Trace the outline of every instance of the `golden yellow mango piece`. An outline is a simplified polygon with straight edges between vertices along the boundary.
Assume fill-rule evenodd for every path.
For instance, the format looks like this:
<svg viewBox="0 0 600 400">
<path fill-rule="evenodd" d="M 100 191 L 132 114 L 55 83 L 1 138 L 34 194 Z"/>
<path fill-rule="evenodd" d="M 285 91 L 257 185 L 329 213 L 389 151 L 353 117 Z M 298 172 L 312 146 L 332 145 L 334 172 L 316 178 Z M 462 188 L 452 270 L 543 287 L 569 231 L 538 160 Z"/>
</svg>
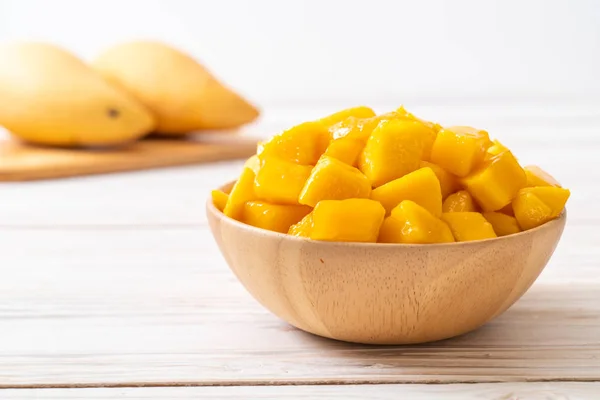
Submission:
<svg viewBox="0 0 600 400">
<path fill-rule="evenodd" d="M 262 162 L 258 156 L 254 155 L 249 158 L 245 161 L 244 168 L 249 168 L 253 170 L 255 174 L 257 174 L 262 164 Z"/>
<path fill-rule="evenodd" d="M 351 166 L 356 167 L 358 164 L 358 159 L 365 145 L 363 141 L 346 137 L 342 137 L 331 141 L 324 154 L 326 156 L 328 156 L 343 162 Z"/>
<path fill-rule="evenodd" d="M 521 231 L 521 230 L 515 217 L 510 216 L 499 212 L 486 212 L 482 214 L 486 220 L 491 224 L 497 236 L 503 236 L 517 233 Z"/>
<path fill-rule="evenodd" d="M 407 174 L 402 177 L 389 182 L 373 190 L 371 196 L 372 199 L 380 202 L 389 214 L 391 210 L 405 200 L 410 200 L 418 204 L 426 209 L 435 216 L 438 217 L 442 214 L 442 198 L 439 180 L 433 170 L 429 167 L 425 167 Z"/>
<path fill-rule="evenodd" d="M 330 127 L 329 131 L 333 140 L 344 137 L 361 141 L 365 143 L 377 125 L 382 121 L 397 118 L 396 114 L 390 113 L 368 118 L 362 118 L 350 117 Z"/>
<path fill-rule="evenodd" d="M 487 148 L 486 155 L 487 159 L 500 154 L 505 151 L 506 151 L 510 150 L 500 142 L 498 140 L 494 140 L 493 139 L 492 144 L 489 148 Z"/>
<path fill-rule="evenodd" d="M 424 146 L 422 158 L 424 160 L 428 160 L 430 159 L 432 147 L 434 142 L 441 127 L 439 124 L 436 124 L 419 118 L 414 115 L 406 110 L 403 105 L 401 106 L 395 111 L 401 119 L 402 118 L 418 122 L 424 125 L 429 129 L 424 131 L 425 135 L 424 140 Z"/>
<path fill-rule="evenodd" d="M 555 218 L 559 216 L 563 210 L 567 201 L 570 196 L 570 191 L 564 188 L 549 186 L 541 186 L 537 187 L 533 187 L 525 188 L 519 191 L 519 194 L 526 193 L 531 193 L 535 195 L 551 209 L 551 218 Z"/>
<path fill-rule="evenodd" d="M 488 133 L 485 131 L 469 127 L 456 126 L 442 129 L 437 135 L 432 147 L 430 161 L 440 166 L 449 172 L 460 177 L 465 177 L 483 160 L 486 150 L 490 143 Z"/>
<path fill-rule="evenodd" d="M 525 173 L 515 158 L 510 151 L 506 151 L 493 157 L 471 174 L 462 180 L 463 184 L 471 194 L 481 208 L 485 211 L 496 211 L 504 207 L 514 199 L 518 191 L 525 186 L 526 182 Z"/>
<path fill-rule="evenodd" d="M 213 204 L 218 210 L 222 212 L 224 209 L 227 203 L 229 196 L 228 194 L 220 190 L 213 190 L 211 193 L 212 200 Z"/>
<path fill-rule="evenodd" d="M 436 217 L 423 207 L 414 202 L 409 200 L 405 200 L 392 210 L 392 214 L 384 220 L 380 230 L 378 241 L 384 243 L 401 243 L 420 244 L 454 242 L 454 239 L 448 226 L 440 219 Z"/>
<path fill-rule="evenodd" d="M 356 107 L 348 108 L 325 117 L 317 121 L 327 127 L 330 127 L 340 122 L 345 120 L 350 117 L 358 118 L 358 119 L 374 117 L 376 115 L 374 111 L 370 108 L 365 106 L 358 106 Z"/>
<path fill-rule="evenodd" d="M 460 188 L 458 178 L 445 170 L 441 167 L 437 165 L 427 161 L 421 161 L 420 168 L 428 167 L 431 168 L 436 175 L 440 184 L 442 199 L 446 199 L 448 195 L 449 195 L 455 192 Z"/>
<path fill-rule="evenodd" d="M 352 198 L 369 198 L 371 194 L 371 187 L 369 181 L 359 170 L 331 157 L 323 156 L 312 170 L 299 196 L 299 203 L 313 207 L 321 200 L 342 200 Z"/>
<path fill-rule="evenodd" d="M 311 173 L 312 167 L 293 163 L 275 158 L 264 159 L 263 165 L 256 176 L 255 183 L 255 193 L 258 198 L 272 203 L 281 204 L 299 204 L 298 201 L 300 193 Z"/>
<path fill-rule="evenodd" d="M 313 216 L 312 212 L 308 213 L 301 221 L 293 225 L 289 229 L 288 234 L 295 236 L 309 238 L 312 230 L 313 224 Z"/>
<path fill-rule="evenodd" d="M 442 213 L 442 220 L 447 223 L 455 239 L 460 242 L 465 241 L 479 240 L 493 238 L 497 237 L 492 225 L 484 218 L 482 214 L 475 212 L 451 212 L 451 213 Z"/>
<path fill-rule="evenodd" d="M 424 146 L 424 137 L 426 137 L 428 128 L 422 124 L 414 121 L 393 119 L 380 122 L 371 134 L 359 159 L 359 168 L 367 177 L 375 188 L 388 182 L 401 177 L 419 168 Z"/>
<path fill-rule="evenodd" d="M 231 191 L 223 211 L 225 215 L 236 220 L 240 220 L 242 217 L 244 205 L 247 201 L 251 201 L 256 199 L 255 188 L 255 175 L 252 169 L 248 168 L 244 168 L 241 174 Z"/>
<path fill-rule="evenodd" d="M 329 143 L 330 135 L 328 131 L 322 124 L 315 122 L 305 122 L 274 136 L 266 142 L 263 142 L 259 148 L 258 157 L 263 161 L 270 158 L 276 158 L 302 165 L 314 165 L 325 150 Z"/>
<path fill-rule="evenodd" d="M 526 187 L 544 186 L 548 186 L 561 187 L 560 183 L 553 177 L 548 173 L 539 167 L 534 165 L 530 165 L 525 167 L 524 168 L 527 180 Z"/>
<path fill-rule="evenodd" d="M 513 201 L 513 207 L 516 219 L 522 230 L 532 229 L 545 223 L 552 219 L 552 209 L 533 193 L 529 192 L 520 192 Z"/>
<path fill-rule="evenodd" d="M 365 242 L 376 242 L 383 219 L 385 214 L 385 210 L 379 202 L 368 199 L 347 199 L 345 200 L 324 200 L 318 203 L 312 213 L 313 217 L 313 226 L 310 234 L 310 238 L 315 240 L 336 241 Z"/>
<path fill-rule="evenodd" d="M 245 203 L 243 213 L 242 222 L 260 228 L 283 233 L 287 233 L 292 225 L 296 224 L 313 210 L 309 207 L 300 205 L 280 205 L 259 201 L 250 201 Z"/>
<path fill-rule="evenodd" d="M 469 192 L 462 190 L 452 194 L 445 199 L 442 206 L 442 210 L 444 213 L 453 212 L 476 212 L 478 208 Z"/>
</svg>

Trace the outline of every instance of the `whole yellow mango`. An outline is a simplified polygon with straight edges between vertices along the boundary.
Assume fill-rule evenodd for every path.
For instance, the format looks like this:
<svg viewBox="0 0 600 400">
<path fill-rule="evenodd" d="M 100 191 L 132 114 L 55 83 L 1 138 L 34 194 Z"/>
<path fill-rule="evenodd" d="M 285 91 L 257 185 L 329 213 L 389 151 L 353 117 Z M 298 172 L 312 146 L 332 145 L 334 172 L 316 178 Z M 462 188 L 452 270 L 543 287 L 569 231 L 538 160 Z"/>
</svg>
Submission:
<svg viewBox="0 0 600 400">
<path fill-rule="evenodd" d="M 0 47 L 0 124 L 17 137 L 28 142 L 46 145 L 69 146 L 108 146 L 131 142 L 151 132 L 154 127 L 154 119 L 145 107 L 124 91 L 108 83 L 91 68 L 73 55 L 58 47 L 43 43 L 28 42 L 8 44 Z"/>
<path fill-rule="evenodd" d="M 196 130 L 234 128 L 255 120 L 260 112 L 249 102 L 217 80 L 208 70 L 190 56 L 172 47 L 158 41 L 135 41 L 120 44 L 106 50 L 93 63 L 93 67 L 109 81 L 127 91 L 152 112 L 156 119 L 156 130 L 163 134 L 181 135 Z"/>
</svg>

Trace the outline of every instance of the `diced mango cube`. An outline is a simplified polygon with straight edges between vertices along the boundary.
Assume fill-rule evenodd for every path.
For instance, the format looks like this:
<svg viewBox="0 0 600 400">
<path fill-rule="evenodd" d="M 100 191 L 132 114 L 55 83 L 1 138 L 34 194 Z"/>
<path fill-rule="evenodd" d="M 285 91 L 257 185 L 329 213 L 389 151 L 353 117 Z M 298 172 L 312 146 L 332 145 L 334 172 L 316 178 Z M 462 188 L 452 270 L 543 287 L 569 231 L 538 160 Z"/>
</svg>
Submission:
<svg viewBox="0 0 600 400">
<path fill-rule="evenodd" d="M 358 164 L 358 159 L 365 145 L 363 141 L 346 137 L 332 140 L 323 155 L 328 156 L 343 162 L 351 166 L 356 167 Z"/>
<path fill-rule="evenodd" d="M 379 202 L 368 199 L 348 199 L 346 200 L 324 200 L 318 203 L 312 212 L 313 218 L 313 226 L 310 234 L 310 238 L 315 240 L 336 241 L 369 242 L 376 242 L 382 222 L 384 218 L 385 210 Z"/>
<path fill-rule="evenodd" d="M 405 200 L 392 210 L 392 214 L 383 221 L 379 236 L 378 241 L 384 243 L 403 243 L 416 244 L 439 243 L 453 242 L 454 239 L 448 226 L 441 220 L 433 215 L 423 207 L 414 202 L 409 200 Z"/>
<path fill-rule="evenodd" d="M 249 168 L 253 170 L 256 175 L 262 164 L 262 163 L 260 159 L 257 155 L 254 155 L 249 158 L 246 161 L 244 165 L 245 168 Z"/>
<path fill-rule="evenodd" d="M 455 239 L 460 242 L 465 241 L 479 240 L 493 238 L 497 237 L 497 236 L 491 224 L 484 218 L 482 214 L 475 212 L 451 212 L 451 213 L 442 213 L 442 220 L 447 223 Z"/>
<path fill-rule="evenodd" d="M 506 151 L 510 150 L 500 142 L 497 140 L 493 140 L 491 146 L 487 149 L 486 154 L 486 158 L 490 158 L 499 154 L 505 151 Z"/>
<path fill-rule="evenodd" d="M 220 190 L 212 190 L 211 195 L 213 204 L 218 210 L 222 212 L 224 209 L 227 203 L 229 196 L 228 194 Z"/>
<path fill-rule="evenodd" d="M 381 121 L 393 119 L 397 119 L 397 115 L 394 113 L 390 113 L 368 118 L 362 118 L 350 117 L 334 125 L 329 128 L 333 140 L 344 137 L 361 141 L 365 143 L 373 131 Z"/>
<path fill-rule="evenodd" d="M 471 174 L 462 180 L 462 182 L 481 208 L 485 211 L 496 211 L 502 208 L 511 202 L 515 197 L 518 191 L 525 186 L 526 182 L 525 173 L 515 158 L 510 151 L 506 151 L 493 157 Z"/>
<path fill-rule="evenodd" d="M 560 183 L 553 177 L 548 173 L 542 169 L 538 166 L 531 165 L 524 168 L 527 179 L 526 187 L 544 186 L 548 186 L 561 187 Z"/>
<path fill-rule="evenodd" d="M 369 181 L 359 170 L 331 157 L 323 156 L 313 169 L 302 190 L 299 196 L 299 203 L 313 207 L 321 200 L 340 200 L 352 198 L 369 198 L 371 194 L 371 187 Z"/>
<path fill-rule="evenodd" d="M 552 219 L 552 209 L 533 193 L 529 192 L 519 192 L 518 196 L 513 201 L 513 207 L 516 218 L 521 229 L 524 230 L 532 229 L 545 223 Z"/>
<path fill-rule="evenodd" d="M 287 161 L 303 165 L 314 165 L 325 150 L 330 141 L 330 135 L 327 129 L 322 124 L 315 122 L 307 122 L 296 126 L 272 137 L 271 139 L 263 143 L 258 156 L 263 161 L 270 158 L 278 158 Z"/>
<path fill-rule="evenodd" d="M 358 106 L 356 107 L 348 108 L 319 119 L 318 122 L 319 122 L 328 128 L 340 122 L 345 120 L 350 117 L 359 118 L 368 118 L 373 117 L 377 114 L 370 108 L 365 106 Z"/>
<path fill-rule="evenodd" d="M 486 212 L 482 214 L 486 220 L 491 224 L 497 236 L 503 236 L 517 233 L 521 231 L 521 230 L 515 217 L 510 216 L 499 212 Z"/>
<path fill-rule="evenodd" d="M 244 205 L 247 201 L 251 201 L 256 199 L 254 188 L 255 175 L 252 169 L 248 168 L 244 168 L 239 178 L 234 185 L 230 193 L 226 204 L 223 211 L 225 215 L 236 220 L 240 220 L 242 216 Z"/>
<path fill-rule="evenodd" d="M 448 196 L 444 202 L 443 201 L 442 209 L 444 213 L 453 212 L 477 212 L 477 206 L 469 192 L 462 190 Z"/>
<path fill-rule="evenodd" d="M 270 158 L 263 161 L 263 165 L 256 176 L 255 183 L 255 193 L 258 198 L 276 204 L 299 204 L 298 202 L 300 193 L 312 171 L 312 167 L 293 163 L 275 158 Z"/>
<path fill-rule="evenodd" d="M 436 217 L 440 217 L 442 210 L 442 198 L 439 180 L 431 168 L 425 167 L 407 174 L 402 177 L 389 182 L 373 190 L 371 198 L 381 203 L 389 214 L 391 210 L 405 200 L 410 200 L 425 208 Z"/>
<path fill-rule="evenodd" d="M 309 213 L 311 212 L 311 208 L 306 206 L 298 205 L 278 205 L 260 201 L 250 201 L 245 203 L 243 213 L 242 221 L 247 224 L 264 229 L 283 233 L 287 233 L 292 225 L 297 223 Z"/>
<path fill-rule="evenodd" d="M 479 163 L 484 159 L 485 152 L 490 142 L 487 132 L 482 130 L 478 130 L 474 128 L 458 126 L 454 127 L 445 128 L 438 132 L 431 151 L 431 161 L 453 174 L 462 177 L 467 176 L 475 167 Z"/>
<path fill-rule="evenodd" d="M 313 224 L 313 216 L 312 212 L 308 213 L 301 221 L 293 225 L 289 229 L 288 234 L 295 236 L 309 238 L 312 230 Z"/>
<path fill-rule="evenodd" d="M 458 178 L 445 170 L 441 167 L 435 164 L 431 163 L 427 161 L 421 161 L 420 168 L 427 167 L 431 168 L 436 175 L 439 181 L 442 195 L 442 199 L 446 199 L 448 195 L 452 194 L 459 189 L 459 183 Z"/>
<path fill-rule="evenodd" d="M 538 187 L 531 187 L 522 189 L 518 194 L 527 193 L 531 193 L 535 195 L 551 209 L 551 218 L 555 218 L 559 216 L 563 210 L 567 201 L 570 196 L 570 191 L 564 188 L 549 186 L 540 186 Z"/>
<path fill-rule="evenodd" d="M 428 121 L 422 120 L 406 110 L 403 106 L 400 106 L 395 112 L 402 118 L 418 122 L 424 125 L 429 129 L 423 131 L 425 135 L 424 138 L 424 145 L 422 157 L 423 160 L 429 160 L 431 155 L 432 146 L 437 136 L 437 132 L 441 129 L 441 126 Z"/>
<path fill-rule="evenodd" d="M 393 119 L 380 122 L 371 134 L 359 159 L 359 168 L 369 179 L 373 187 L 377 187 L 407 174 L 419 168 L 424 146 L 424 138 L 428 129 L 424 125 L 414 121 Z"/>
</svg>

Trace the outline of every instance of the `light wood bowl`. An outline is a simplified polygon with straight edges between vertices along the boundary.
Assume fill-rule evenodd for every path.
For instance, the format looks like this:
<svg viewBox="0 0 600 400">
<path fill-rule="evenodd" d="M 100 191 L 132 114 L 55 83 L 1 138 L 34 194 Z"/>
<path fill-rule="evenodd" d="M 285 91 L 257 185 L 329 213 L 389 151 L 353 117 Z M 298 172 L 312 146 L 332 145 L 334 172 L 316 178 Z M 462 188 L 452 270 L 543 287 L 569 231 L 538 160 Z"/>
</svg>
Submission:
<svg viewBox="0 0 600 400">
<path fill-rule="evenodd" d="M 246 289 L 266 308 L 295 327 L 314 334 L 343 341 L 370 344 L 406 344 L 428 342 L 452 337 L 472 331 L 504 312 L 528 290 L 550 259 L 561 237 L 566 221 L 566 211 L 557 219 L 529 231 L 493 239 L 469 242 L 421 245 L 351 243 L 314 241 L 260 229 L 236 221 L 223 215 L 208 199 L 207 208 L 208 221 L 217 243 L 229 266 Z"/>
</svg>

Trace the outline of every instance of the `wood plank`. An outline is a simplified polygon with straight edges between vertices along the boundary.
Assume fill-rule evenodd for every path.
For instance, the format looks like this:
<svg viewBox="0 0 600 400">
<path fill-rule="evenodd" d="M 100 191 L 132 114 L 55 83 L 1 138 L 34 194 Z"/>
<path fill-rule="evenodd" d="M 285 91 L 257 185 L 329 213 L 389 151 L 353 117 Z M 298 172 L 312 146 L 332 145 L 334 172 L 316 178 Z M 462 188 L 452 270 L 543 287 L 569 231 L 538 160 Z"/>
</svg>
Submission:
<svg viewBox="0 0 600 400">
<path fill-rule="evenodd" d="M 0 333 L 0 387 L 22 387 L 44 385 L 155 385 L 174 384 L 215 385 L 284 383 L 288 384 L 341 383 L 484 382 L 535 380 L 600 380 L 600 285 L 550 285 L 540 282 L 506 314 L 475 332 L 458 338 L 422 346 L 373 347 L 352 345 L 319 338 L 296 330 L 265 311 L 244 291 L 222 260 L 205 228 L 140 230 L 133 228 L 62 230 L 0 229 Z M 591 238 L 574 238 L 572 243 L 583 242 L 579 250 L 587 252 L 587 261 L 597 256 L 597 248 Z M 563 259 L 560 267 L 570 270 L 568 260 Z"/>
<path fill-rule="evenodd" d="M 188 399 L 207 399 L 222 400 L 242 398 L 246 400 L 261 399 L 303 400 L 309 398 L 314 400 L 323 399 L 359 399 L 396 400 L 400 398 L 417 399 L 478 400 L 576 400 L 595 399 L 600 391 L 600 383 L 562 382 L 538 382 L 534 383 L 511 383 L 428 385 L 400 384 L 364 385 L 271 386 L 213 387 L 165 387 L 143 388 L 105 388 L 83 389 L 16 389 L 0 391 L 0 399 L 87 399 L 102 400 L 115 398 L 165 400 Z"/>
</svg>

